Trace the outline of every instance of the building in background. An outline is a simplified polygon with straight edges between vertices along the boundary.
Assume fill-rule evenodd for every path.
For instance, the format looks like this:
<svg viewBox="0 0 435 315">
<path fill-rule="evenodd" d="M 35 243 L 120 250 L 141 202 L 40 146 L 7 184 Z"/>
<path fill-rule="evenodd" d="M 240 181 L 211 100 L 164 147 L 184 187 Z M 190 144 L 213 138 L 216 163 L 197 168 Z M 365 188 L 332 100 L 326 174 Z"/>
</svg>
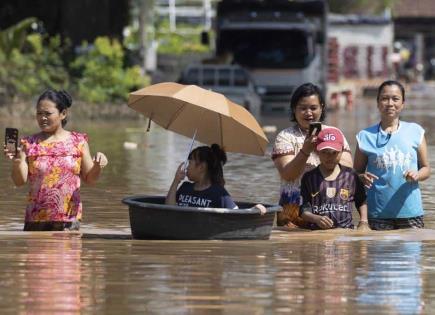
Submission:
<svg viewBox="0 0 435 315">
<path fill-rule="evenodd" d="M 352 96 L 363 92 L 365 88 L 378 85 L 383 81 L 393 75 L 392 70 L 392 61 L 391 57 L 393 52 L 394 29 L 392 21 L 388 15 L 382 16 L 372 16 L 342 15 L 330 14 L 328 18 L 329 23 L 328 40 L 328 94 L 332 106 L 337 106 L 344 103 L 348 106 L 352 106 Z"/>
<path fill-rule="evenodd" d="M 392 14 L 394 18 L 396 49 L 401 53 L 405 59 L 400 61 L 399 76 L 407 81 L 420 81 L 424 79 L 429 80 L 435 79 L 435 1 L 431 0 L 399 0 L 394 3 Z"/>
</svg>

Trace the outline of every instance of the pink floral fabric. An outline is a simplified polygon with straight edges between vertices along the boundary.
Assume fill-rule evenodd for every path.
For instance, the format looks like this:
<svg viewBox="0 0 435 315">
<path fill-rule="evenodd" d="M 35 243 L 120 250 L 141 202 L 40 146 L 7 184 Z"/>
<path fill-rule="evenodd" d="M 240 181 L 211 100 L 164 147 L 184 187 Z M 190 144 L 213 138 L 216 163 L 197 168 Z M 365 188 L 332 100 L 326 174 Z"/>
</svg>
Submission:
<svg viewBox="0 0 435 315">
<path fill-rule="evenodd" d="M 43 142 L 38 135 L 33 135 L 22 139 L 23 150 L 26 154 L 29 167 L 29 171 L 28 180 L 30 184 L 30 189 L 26 211 L 25 222 L 69 222 L 80 220 L 82 216 L 82 204 L 80 200 L 80 172 L 84 146 L 88 139 L 86 134 L 71 132 L 70 136 L 67 140 L 63 141 L 47 143 Z"/>
</svg>

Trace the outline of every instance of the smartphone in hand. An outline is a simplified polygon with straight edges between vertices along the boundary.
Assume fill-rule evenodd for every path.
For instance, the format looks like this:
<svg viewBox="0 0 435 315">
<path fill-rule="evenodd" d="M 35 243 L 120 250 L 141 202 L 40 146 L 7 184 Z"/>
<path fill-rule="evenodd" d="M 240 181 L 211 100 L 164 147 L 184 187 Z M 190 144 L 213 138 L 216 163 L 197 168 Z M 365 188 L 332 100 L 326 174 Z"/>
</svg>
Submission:
<svg viewBox="0 0 435 315">
<path fill-rule="evenodd" d="M 14 152 L 14 156 L 16 157 L 18 153 L 18 129 L 14 128 L 6 128 L 5 131 L 5 145 L 9 152 Z"/>
<path fill-rule="evenodd" d="M 320 122 L 311 122 L 309 126 L 309 136 L 315 135 L 317 136 L 321 130 L 322 126 L 322 123 Z"/>
</svg>

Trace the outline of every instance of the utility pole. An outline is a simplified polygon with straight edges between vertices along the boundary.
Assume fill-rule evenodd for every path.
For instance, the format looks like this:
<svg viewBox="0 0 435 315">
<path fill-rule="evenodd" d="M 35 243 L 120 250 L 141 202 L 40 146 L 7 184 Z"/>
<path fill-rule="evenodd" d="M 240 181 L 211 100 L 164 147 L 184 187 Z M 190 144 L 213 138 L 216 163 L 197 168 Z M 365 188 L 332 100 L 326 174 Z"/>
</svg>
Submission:
<svg viewBox="0 0 435 315">
<path fill-rule="evenodd" d="M 171 32 L 175 32 L 176 30 L 176 9 L 175 0 L 169 0 L 168 6 L 169 10 L 169 16 L 170 30 Z"/>
<path fill-rule="evenodd" d="M 211 0 L 203 0 L 204 13 L 205 17 L 204 25 L 205 31 L 209 31 L 211 29 L 212 13 Z"/>
<path fill-rule="evenodd" d="M 146 71 L 155 71 L 156 63 L 154 35 L 155 30 L 154 27 L 154 0 L 140 0 L 139 9 L 139 33 L 140 49 L 142 60 L 142 68 Z"/>
</svg>

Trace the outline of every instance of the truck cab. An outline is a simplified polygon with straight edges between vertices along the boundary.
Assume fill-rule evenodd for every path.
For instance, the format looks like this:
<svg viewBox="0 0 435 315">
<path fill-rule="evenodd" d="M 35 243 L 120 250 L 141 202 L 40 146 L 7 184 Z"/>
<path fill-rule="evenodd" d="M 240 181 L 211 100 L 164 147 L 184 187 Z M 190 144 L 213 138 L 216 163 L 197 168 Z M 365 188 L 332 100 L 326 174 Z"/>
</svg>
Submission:
<svg viewBox="0 0 435 315">
<path fill-rule="evenodd" d="M 282 112 L 288 109 L 291 95 L 296 87 L 306 82 L 311 82 L 326 90 L 326 78 L 327 6 L 325 1 L 313 0 L 304 1 L 270 0 L 266 1 L 254 0 L 222 0 L 217 7 L 216 44 L 216 56 L 232 54 L 232 63 L 238 64 L 247 70 L 253 79 L 256 91 L 261 97 L 263 110 L 267 112 Z"/>
</svg>

